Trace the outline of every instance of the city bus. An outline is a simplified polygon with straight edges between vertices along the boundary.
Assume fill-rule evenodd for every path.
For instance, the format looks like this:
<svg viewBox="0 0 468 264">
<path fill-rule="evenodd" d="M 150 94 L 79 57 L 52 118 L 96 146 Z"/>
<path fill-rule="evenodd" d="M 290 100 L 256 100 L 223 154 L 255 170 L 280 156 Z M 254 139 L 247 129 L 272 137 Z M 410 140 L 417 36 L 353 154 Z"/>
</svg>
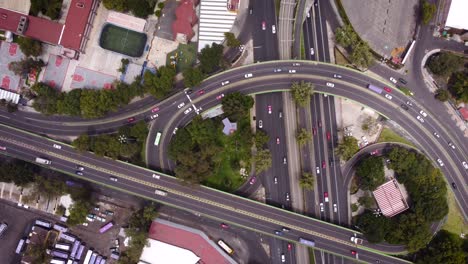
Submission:
<svg viewBox="0 0 468 264">
<path fill-rule="evenodd" d="M 312 247 L 315 247 L 315 242 L 312 240 L 305 239 L 303 238 L 299 238 L 299 242 L 302 244 Z"/>
<path fill-rule="evenodd" d="M 38 219 L 35 221 L 35 225 L 43 227 L 48 229 L 52 228 L 52 223 L 49 222 L 44 220 Z"/>
<path fill-rule="evenodd" d="M 88 264 L 90 261 L 91 257 L 93 253 L 93 252 L 90 248 L 87 252 L 87 253 L 83 262 L 83 264 Z"/>
<path fill-rule="evenodd" d="M 24 246 L 25 240 L 26 239 L 21 239 L 18 243 L 18 244 L 15 251 L 16 254 L 20 254 L 22 251 Z"/>
<path fill-rule="evenodd" d="M 114 225 L 113 221 L 110 221 L 110 222 L 101 227 L 99 231 L 101 234 L 106 232 L 107 231 Z"/>
<path fill-rule="evenodd" d="M 232 255 L 234 253 L 233 249 L 230 248 L 224 241 L 220 239 L 221 240 L 218 240 L 217 244 L 225 251 L 229 254 Z"/>
<path fill-rule="evenodd" d="M 160 142 L 161 136 L 162 135 L 161 132 L 157 132 L 154 144 L 156 146 L 158 146 Z"/>
</svg>

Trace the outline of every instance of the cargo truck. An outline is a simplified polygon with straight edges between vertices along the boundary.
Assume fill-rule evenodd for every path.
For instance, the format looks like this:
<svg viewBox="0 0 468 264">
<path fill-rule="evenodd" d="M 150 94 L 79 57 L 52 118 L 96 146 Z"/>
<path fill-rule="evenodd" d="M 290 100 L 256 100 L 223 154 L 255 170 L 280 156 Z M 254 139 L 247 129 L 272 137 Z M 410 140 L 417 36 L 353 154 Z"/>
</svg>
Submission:
<svg viewBox="0 0 468 264">
<path fill-rule="evenodd" d="M 50 160 L 38 157 L 37 157 L 35 161 L 38 163 L 48 165 L 52 164 L 51 163 L 51 161 Z"/>
</svg>

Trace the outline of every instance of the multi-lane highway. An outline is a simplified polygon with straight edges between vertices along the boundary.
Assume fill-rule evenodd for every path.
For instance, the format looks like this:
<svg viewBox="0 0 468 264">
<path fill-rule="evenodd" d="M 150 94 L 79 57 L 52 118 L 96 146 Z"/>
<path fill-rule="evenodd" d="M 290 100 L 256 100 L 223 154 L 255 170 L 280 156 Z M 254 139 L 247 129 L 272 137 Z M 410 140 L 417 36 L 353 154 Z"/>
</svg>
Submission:
<svg viewBox="0 0 468 264">
<path fill-rule="evenodd" d="M 205 188 L 195 188 L 181 185 L 174 178 L 166 178 L 160 183 L 155 183 L 149 172 L 141 168 L 136 168 L 106 159 L 97 159 L 89 154 L 77 154 L 67 147 L 57 152 L 64 153 L 59 155 L 49 142 L 45 143 L 35 138 L 23 138 L 23 134 L 3 128 L 1 140 L 11 153 L 27 160 L 32 160 L 34 156 L 43 155 L 55 160 L 53 167 L 67 171 L 74 170 L 75 163 L 79 162 L 90 168 L 89 179 L 110 184 L 143 195 L 154 196 L 154 189 L 159 187 L 167 189 L 171 194 L 166 197 L 160 197 L 160 201 L 203 212 L 228 221 L 270 233 L 281 225 L 285 225 L 302 232 L 290 232 L 284 236 L 295 241 L 298 235 L 316 237 L 317 247 L 345 255 L 349 255 L 349 247 L 342 247 L 342 242 L 349 239 L 349 231 L 333 226 L 333 230 L 328 230 L 332 225 L 314 221 L 285 211 L 232 196 Z M 460 148 L 452 149 L 445 142 L 449 140 L 457 144 L 463 144 L 430 115 L 422 123 L 415 118 L 422 107 L 415 101 L 408 112 L 399 107 L 409 99 L 405 96 L 394 90 L 392 101 L 365 88 L 368 83 L 384 86 L 384 84 L 358 72 L 326 64 L 292 61 L 282 61 L 257 64 L 231 70 L 210 78 L 202 84 L 202 88 L 206 91 L 204 95 L 191 99 L 196 106 L 207 109 L 221 102 L 215 98 L 221 93 L 227 93 L 235 90 L 247 93 L 256 93 L 288 87 L 292 81 L 306 80 L 315 84 L 315 90 L 349 98 L 374 109 L 398 123 L 411 134 L 422 147 L 423 151 L 434 160 L 440 158 L 445 162 L 445 166 L 441 168 L 448 180 L 460 186 L 465 186 L 466 171 L 460 163 L 467 154 Z M 176 105 L 182 101 L 187 101 L 186 95 L 179 93 L 171 98 L 171 101 L 165 101 L 159 105 L 160 115 L 156 121 L 165 124 L 160 146 L 151 150 L 164 165 L 166 150 L 175 127 L 186 124 L 193 116 L 194 111 L 187 115 L 183 113 L 192 104 L 188 104 L 179 110 Z M 463 209 L 466 210 L 467 190 L 462 187 L 455 194 Z M 340 248 L 328 241 L 318 239 L 322 233 L 340 240 Z M 2 115 L 2 122 L 28 127 L 28 123 L 18 122 L 9 116 Z M 385 245 L 365 245 L 375 248 L 401 251 L 400 247 Z M 150 109 L 144 109 L 136 117 L 141 120 L 148 116 Z M 119 177 L 118 183 L 109 183 L 109 174 Z M 343 76 L 343 80 L 334 80 L 332 77 L 335 72 Z M 334 88 L 326 87 L 325 82 L 335 82 Z M 230 80 L 231 84 L 224 86 L 220 85 L 223 80 Z M 296 69 L 297 74 L 288 74 L 288 69 Z M 121 119 L 106 124 L 123 124 Z M 227 210 L 222 197 L 229 197 L 225 202 L 230 205 Z M 440 134 L 440 139 L 433 137 L 434 130 Z M 248 72 L 254 76 L 248 79 L 244 76 Z M 273 73 L 278 68 L 284 69 L 281 73 Z M 360 253 L 360 258 L 367 256 Z"/>
<path fill-rule="evenodd" d="M 70 174 L 74 174 L 77 165 L 85 167 L 83 178 L 87 180 L 102 184 L 177 207 L 214 218 L 226 222 L 273 236 L 275 230 L 280 230 L 284 227 L 289 228 L 289 232 L 284 232 L 279 238 L 296 242 L 302 237 L 315 241 L 317 248 L 350 257 L 350 250 L 358 250 L 360 259 L 367 262 L 371 262 L 378 259 L 385 263 L 405 262 L 404 261 L 375 253 L 376 249 L 394 251 L 394 247 L 386 245 L 373 245 L 366 243 L 358 249 L 348 240 L 354 231 L 309 218 L 257 202 L 204 187 L 189 186 L 182 184 L 175 178 L 160 174 L 160 178 L 153 177 L 153 171 L 126 163 L 97 157 L 90 153 L 80 153 L 65 145 L 60 149 L 53 148 L 53 142 L 45 138 L 1 125 L 0 130 L 0 144 L 6 148 L 3 153 L 32 162 L 37 156 L 51 160 L 49 167 Z M 167 195 L 154 194 L 156 190 L 164 191 Z M 110 177 L 115 177 L 118 181 L 113 181 Z M 374 249 L 368 251 L 368 247 Z"/>
</svg>

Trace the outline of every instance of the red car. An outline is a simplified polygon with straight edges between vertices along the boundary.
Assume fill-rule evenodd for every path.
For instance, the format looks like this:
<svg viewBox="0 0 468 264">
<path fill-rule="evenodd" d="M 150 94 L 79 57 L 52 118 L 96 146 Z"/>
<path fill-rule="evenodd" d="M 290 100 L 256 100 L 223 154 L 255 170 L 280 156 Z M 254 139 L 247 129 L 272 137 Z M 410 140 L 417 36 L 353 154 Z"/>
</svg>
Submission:
<svg viewBox="0 0 468 264">
<path fill-rule="evenodd" d="M 156 107 L 152 109 L 151 112 L 154 113 L 159 111 L 159 107 Z"/>
<path fill-rule="evenodd" d="M 0 146 L 0 150 L 4 150 L 5 152 L 6 148 L 7 147 L 2 146 Z"/>
<path fill-rule="evenodd" d="M 324 161 L 322 161 L 322 168 L 326 168 L 326 162 Z"/>
<path fill-rule="evenodd" d="M 317 134 L 317 130 L 316 127 L 313 127 L 313 135 L 316 135 Z"/>
<path fill-rule="evenodd" d="M 224 96 L 224 94 L 221 94 L 217 96 L 216 99 L 219 100 L 223 98 Z"/>
<path fill-rule="evenodd" d="M 372 155 L 376 155 L 380 152 L 377 150 L 373 151 L 369 154 Z"/>
<path fill-rule="evenodd" d="M 358 255 L 356 254 L 358 253 L 354 250 L 351 250 L 351 254 L 354 256 Z"/>
<path fill-rule="evenodd" d="M 279 144 L 280 144 L 280 140 L 278 136 L 276 139 L 276 143 Z"/>
<path fill-rule="evenodd" d="M 389 93 L 393 92 L 392 91 L 389 87 L 384 87 L 384 90 Z"/>
<path fill-rule="evenodd" d="M 262 21 L 262 30 L 266 30 L 266 22 L 264 21 Z"/>
<path fill-rule="evenodd" d="M 328 130 L 326 134 L 327 140 L 330 140 L 331 136 L 329 131 Z"/>
<path fill-rule="evenodd" d="M 226 223 L 221 223 L 221 227 L 225 229 L 229 228 L 229 225 L 225 224 Z"/>
<path fill-rule="evenodd" d="M 292 250 L 292 246 L 289 242 L 287 246 L 289 252 L 290 251 Z"/>
<path fill-rule="evenodd" d="M 130 123 L 135 121 L 135 117 L 131 117 L 127 119 L 127 122 Z"/>
<path fill-rule="evenodd" d="M 256 178 L 254 175 L 254 178 L 253 176 L 249 182 L 250 185 L 252 185 L 256 182 Z"/>
<path fill-rule="evenodd" d="M 199 90 L 198 93 L 198 95 L 203 95 L 205 92 L 205 90 Z"/>
<path fill-rule="evenodd" d="M 324 192 L 324 200 L 325 202 L 329 202 L 329 199 L 328 192 Z"/>
</svg>

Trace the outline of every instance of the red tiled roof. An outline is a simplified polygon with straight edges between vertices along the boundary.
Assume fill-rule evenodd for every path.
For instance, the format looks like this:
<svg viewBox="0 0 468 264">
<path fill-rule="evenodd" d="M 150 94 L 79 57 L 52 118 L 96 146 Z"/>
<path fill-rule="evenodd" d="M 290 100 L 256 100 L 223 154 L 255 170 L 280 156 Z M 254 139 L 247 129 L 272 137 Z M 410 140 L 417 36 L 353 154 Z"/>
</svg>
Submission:
<svg viewBox="0 0 468 264">
<path fill-rule="evenodd" d="M 82 42 L 82 38 L 85 32 L 88 21 L 94 1 L 95 0 L 71 0 L 70 7 L 66 19 L 65 23 L 65 27 L 62 38 L 59 44 L 65 47 L 77 50 L 79 50 Z"/>
<path fill-rule="evenodd" d="M 163 242 L 169 244 L 192 251 L 195 254 L 201 259 L 200 263 L 216 263 L 218 264 L 229 263 L 220 253 L 207 242 L 204 238 L 197 234 L 181 228 L 178 228 L 161 223 L 157 222 L 153 222 L 150 228 L 149 233 L 149 238 Z"/>
<path fill-rule="evenodd" d="M 184 34 L 187 36 L 187 40 L 189 40 L 193 37 L 194 33 L 192 29 L 193 25 L 197 24 L 198 18 L 194 9 L 194 0 L 183 0 L 176 9 L 175 13 L 177 18 L 172 25 L 173 35 L 174 40 L 178 33 Z"/>
<path fill-rule="evenodd" d="M 60 36 L 65 25 L 49 20 L 32 16 L 28 16 L 29 20 L 29 24 L 27 30 L 24 35 L 48 43 L 55 44 L 59 43 Z"/>
<path fill-rule="evenodd" d="M 379 186 L 373 193 L 373 194 L 382 213 L 384 216 L 391 217 L 404 211 L 409 208 L 400 190 L 396 180 L 392 180 Z"/>
<path fill-rule="evenodd" d="M 465 107 L 461 107 L 463 108 L 458 109 L 459 112 L 465 121 L 468 121 L 468 109 Z"/>
<path fill-rule="evenodd" d="M 23 35 L 48 43 L 54 44 L 58 44 L 58 43 L 63 26 L 62 24 L 49 20 L 32 16 L 27 16 L 23 14 L 13 11 L 1 8 L 0 9 L 0 29 L 8 30 L 16 34 L 18 25 L 20 21 L 21 16 L 26 16 L 28 19 L 27 27 Z"/>
</svg>

